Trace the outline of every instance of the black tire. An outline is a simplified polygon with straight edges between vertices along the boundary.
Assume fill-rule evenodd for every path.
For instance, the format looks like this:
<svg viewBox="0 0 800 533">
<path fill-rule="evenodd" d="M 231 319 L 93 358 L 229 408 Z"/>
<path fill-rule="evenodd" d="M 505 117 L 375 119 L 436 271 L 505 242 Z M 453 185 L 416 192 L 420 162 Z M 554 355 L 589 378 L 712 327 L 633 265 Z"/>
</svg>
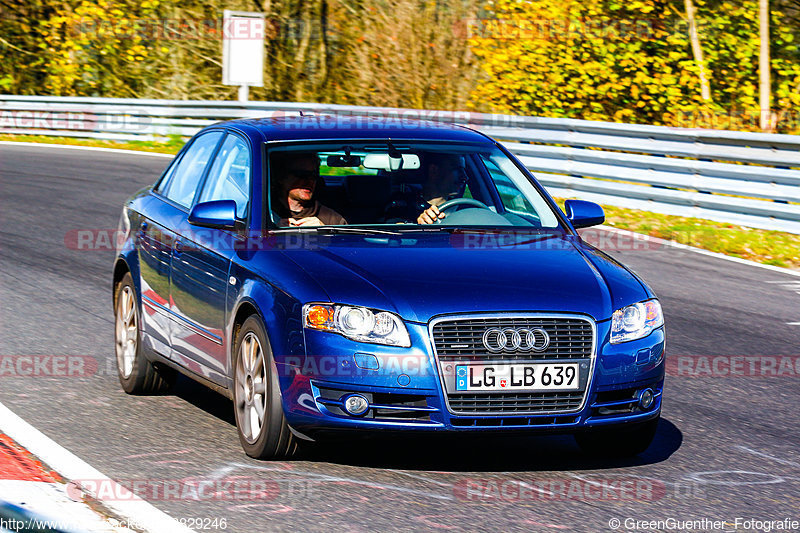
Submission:
<svg viewBox="0 0 800 533">
<path fill-rule="evenodd" d="M 263 324 L 259 316 L 251 315 L 238 329 L 235 340 L 233 354 L 233 370 L 234 408 L 237 430 L 242 447 L 248 456 L 259 459 L 269 459 L 286 458 L 293 456 L 297 451 L 298 443 L 288 426 L 283 409 L 277 372 L 270 344 Z M 258 414 L 258 405 L 265 411 L 258 426 L 253 425 L 253 409 Z M 259 343 L 256 347 L 252 344 L 254 339 Z M 257 390 L 264 390 L 264 395 L 259 394 Z M 259 362 L 258 349 L 261 354 Z"/>
<path fill-rule="evenodd" d="M 138 299 L 131 275 L 127 272 L 116 287 L 114 301 L 115 325 L 115 351 L 119 381 L 124 391 L 129 394 L 139 395 L 163 393 L 169 390 L 175 382 L 176 376 L 174 370 L 164 367 L 157 370 L 151 362 L 147 360 L 142 351 L 140 321 Z M 125 316 L 120 322 L 120 315 L 129 304 L 133 304 L 128 309 L 135 323 L 126 325 Z M 125 331 L 129 334 L 123 338 Z M 132 340 L 136 345 L 131 345 Z"/>
<path fill-rule="evenodd" d="M 586 453 L 595 456 L 617 458 L 632 457 L 644 452 L 651 444 L 655 436 L 660 416 L 650 420 L 627 427 L 623 427 L 593 430 L 575 434 L 575 439 L 580 448 Z"/>
</svg>

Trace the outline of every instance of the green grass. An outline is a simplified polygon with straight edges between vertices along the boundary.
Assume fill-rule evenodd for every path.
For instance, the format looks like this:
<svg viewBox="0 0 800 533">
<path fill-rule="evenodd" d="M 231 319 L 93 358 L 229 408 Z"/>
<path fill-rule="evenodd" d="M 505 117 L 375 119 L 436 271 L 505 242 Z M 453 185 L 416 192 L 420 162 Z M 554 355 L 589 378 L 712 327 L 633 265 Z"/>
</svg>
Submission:
<svg viewBox="0 0 800 533">
<path fill-rule="evenodd" d="M 755 229 L 737 225 L 694 218 L 675 216 L 603 205 L 606 215 L 606 224 L 614 227 L 673 241 L 679 243 L 758 262 L 787 268 L 800 269 L 800 235 L 776 231 Z"/>
<path fill-rule="evenodd" d="M 28 135 L 4 134 L 0 134 L 0 141 L 26 142 L 99 147 L 154 152 L 170 154 L 176 154 L 183 146 L 187 140 L 179 136 L 172 136 L 166 141 L 161 142 L 155 141 L 118 141 L 64 137 L 55 137 Z"/>
<path fill-rule="evenodd" d="M 667 215 L 610 206 L 604 206 L 607 224 L 614 227 L 665 239 L 708 250 L 771 265 L 800 269 L 800 235 L 774 231 L 754 229 L 736 225 L 693 218 Z M 0 134 L 0 140 L 93 146 L 157 152 L 172 154 L 177 153 L 186 141 L 175 135 L 165 142 L 135 141 L 107 141 L 88 139 L 5 134 Z M 563 200 L 557 199 L 562 206 Z"/>
</svg>

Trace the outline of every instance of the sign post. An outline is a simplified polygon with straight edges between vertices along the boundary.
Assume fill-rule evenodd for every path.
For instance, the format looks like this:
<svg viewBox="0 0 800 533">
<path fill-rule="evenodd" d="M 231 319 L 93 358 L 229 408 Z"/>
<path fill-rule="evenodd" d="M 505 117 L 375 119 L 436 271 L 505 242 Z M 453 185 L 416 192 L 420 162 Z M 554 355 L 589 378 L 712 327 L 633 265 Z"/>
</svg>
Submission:
<svg viewBox="0 0 800 533">
<path fill-rule="evenodd" d="M 224 10 L 223 15 L 223 85 L 239 85 L 238 101 L 247 101 L 249 97 L 249 86 L 263 87 L 264 53 L 265 17 L 261 13 Z"/>
</svg>

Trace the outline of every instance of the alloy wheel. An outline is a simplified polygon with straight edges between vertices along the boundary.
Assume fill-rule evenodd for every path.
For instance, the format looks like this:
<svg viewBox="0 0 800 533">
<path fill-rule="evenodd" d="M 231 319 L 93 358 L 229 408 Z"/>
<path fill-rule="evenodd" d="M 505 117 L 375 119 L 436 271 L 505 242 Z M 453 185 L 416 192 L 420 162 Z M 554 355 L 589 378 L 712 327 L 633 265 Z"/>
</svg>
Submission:
<svg viewBox="0 0 800 533">
<path fill-rule="evenodd" d="M 249 443 L 254 443 L 258 438 L 265 421 L 266 405 L 266 363 L 262 348 L 257 336 L 252 332 L 248 332 L 240 344 L 236 367 L 236 408 L 242 434 Z"/>
<path fill-rule="evenodd" d="M 118 366 L 122 375 L 126 379 L 130 377 L 132 373 L 138 346 L 138 325 L 136 311 L 135 301 L 132 290 L 130 286 L 124 286 L 121 291 L 117 302 L 116 325 L 116 353 Z"/>
</svg>

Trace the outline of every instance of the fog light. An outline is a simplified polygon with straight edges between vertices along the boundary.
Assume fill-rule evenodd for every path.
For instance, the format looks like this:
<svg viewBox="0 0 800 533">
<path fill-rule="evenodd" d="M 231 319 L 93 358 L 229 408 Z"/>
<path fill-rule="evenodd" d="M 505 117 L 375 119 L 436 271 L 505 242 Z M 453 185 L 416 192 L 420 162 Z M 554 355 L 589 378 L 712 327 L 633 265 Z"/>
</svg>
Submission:
<svg viewBox="0 0 800 533">
<path fill-rule="evenodd" d="M 363 396 L 355 394 L 346 397 L 344 401 L 344 407 L 347 412 L 352 415 L 362 415 L 368 410 L 369 406 L 368 400 Z"/>
<path fill-rule="evenodd" d="M 644 390 L 640 393 L 639 400 L 639 404 L 642 409 L 648 409 L 652 406 L 654 399 L 654 392 L 649 388 Z"/>
</svg>

